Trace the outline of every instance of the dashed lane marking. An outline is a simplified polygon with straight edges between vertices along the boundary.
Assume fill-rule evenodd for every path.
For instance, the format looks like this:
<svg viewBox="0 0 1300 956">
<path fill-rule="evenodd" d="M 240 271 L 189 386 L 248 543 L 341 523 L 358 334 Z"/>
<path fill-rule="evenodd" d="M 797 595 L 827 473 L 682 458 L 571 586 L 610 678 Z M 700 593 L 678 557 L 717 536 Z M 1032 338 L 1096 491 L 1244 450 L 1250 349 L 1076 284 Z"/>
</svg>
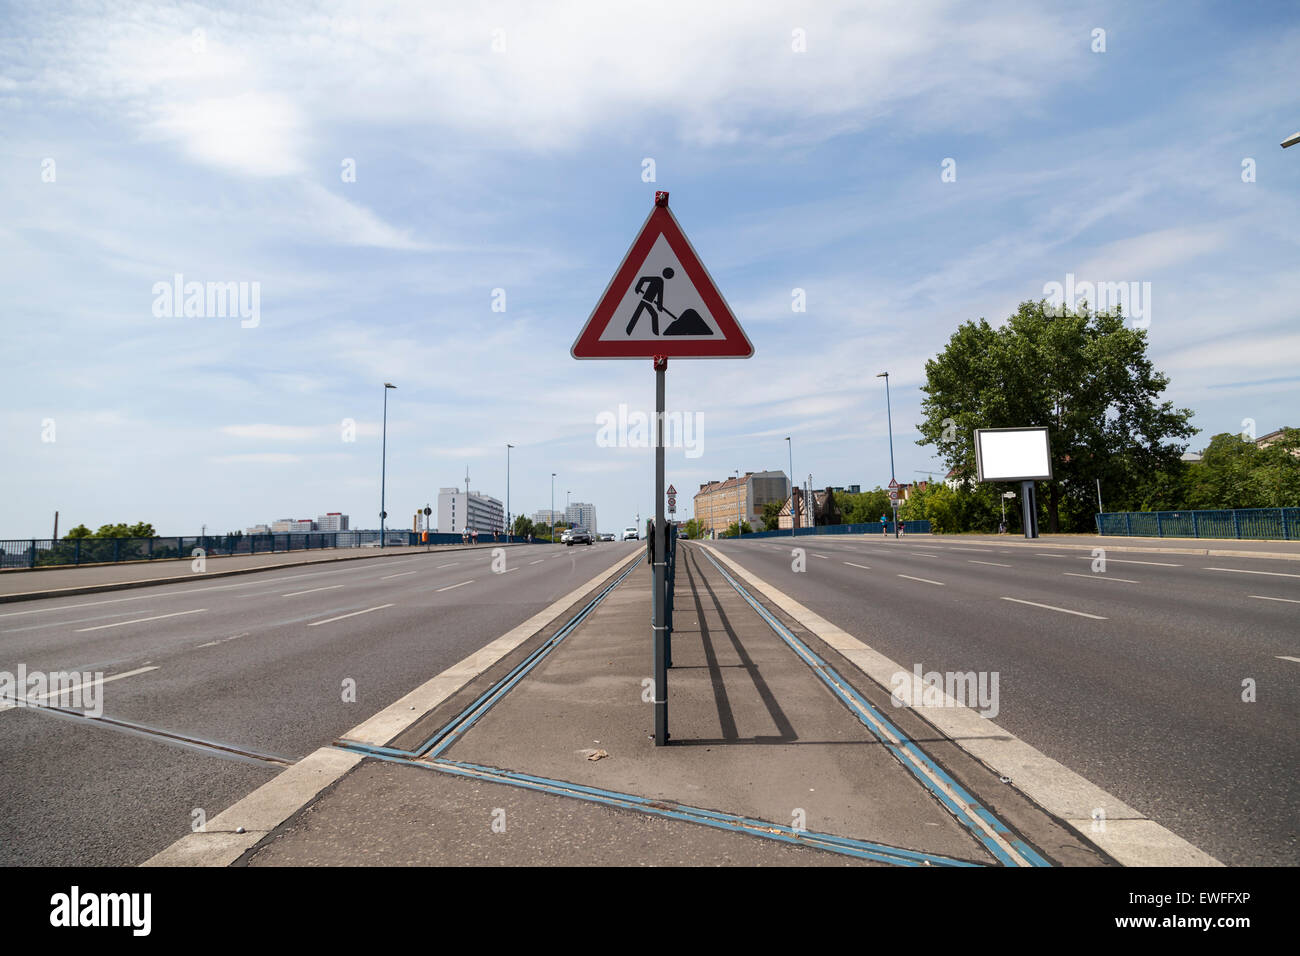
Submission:
<svg viewBox="0 0 1300 956">
<path fill-rule="evenodd" d="M 167 618 L 205 612 L 208 609 L 194 609 L 189 611 L 176 612 L 144 618 L 78 629 L 77 633 L 93 631 L 127 625 L 148 622 Z"/>
<path fill-rule="evenodd" d="M 1107 620 L 1107 618 L 1087 613 L 1045 604 L 1003 596 L 999 599 L 1013 602 L 1083 617 L 1098 620 Z"/>
<path fill-rule="evenodd" d="M 341 588 L 345 585 L 339 585 L 327 586 L 282 594 L 281 597 L 288 597 L 328 590 Z"/>
<path fill-rule="evenodd" d="M 394 606 L 392 603 L 386 604 L 349 613 L 323 620 L 309 623 L 308 626 L 318 626 L 326 624 L 378 610 Z"/>
</svg>

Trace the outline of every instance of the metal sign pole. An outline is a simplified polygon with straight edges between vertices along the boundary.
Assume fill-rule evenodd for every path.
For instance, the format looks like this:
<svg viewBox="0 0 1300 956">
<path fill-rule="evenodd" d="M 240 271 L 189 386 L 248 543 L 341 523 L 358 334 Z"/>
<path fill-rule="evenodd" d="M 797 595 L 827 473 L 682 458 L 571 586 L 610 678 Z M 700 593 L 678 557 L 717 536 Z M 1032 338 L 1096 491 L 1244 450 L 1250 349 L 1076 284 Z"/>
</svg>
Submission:
<svg viewBox="0 0 1300 956">
<path fill-rule="evenodd" d="M 665 385 L 667 357 L 657 356 L 653 359 L 656 379 L 656 408 L 655 493 L 656 509 L 653 553 L 654 557 L 653 634 L 655 730 L 655 746 L 665 746 L 668 740 L 667 713 L 667 677 L 665 633 L 665 606 L 666 526 L 664 510 L 665 492 L 665 451 L 663 430 L 665 406 Z"/>
<path fill-rule="evenodd" d="M 1022 521 L 1025 539 L 1038 538 L 1035 492 L 1034 481 L 1022 481 L 1021 485 Z"/>
</svg>

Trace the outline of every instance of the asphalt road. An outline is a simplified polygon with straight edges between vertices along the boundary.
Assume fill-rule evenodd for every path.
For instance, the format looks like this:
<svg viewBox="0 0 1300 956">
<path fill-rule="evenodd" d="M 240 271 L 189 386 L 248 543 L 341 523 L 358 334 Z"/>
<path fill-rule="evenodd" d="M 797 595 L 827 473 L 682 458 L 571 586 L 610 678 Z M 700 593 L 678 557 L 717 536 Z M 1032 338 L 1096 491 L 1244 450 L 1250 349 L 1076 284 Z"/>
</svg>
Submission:
<svg viewBox="0 0 1300 956">
<path fill-rule="evenodd" d="M 1091 553 L 1042 546 L 1001 548 L 996 541 L 826 536 L 783 541 L 779 538 L 713 542 L 727 556 L 909 670 L 999 673 L 999 725 L 1227 864 L 1298 865 L 1297 820 L 1300 816 L 1300 739 L 1300 564 L 1288 560 L 1109 552 L 1105 572 L 1093 572 Z M 806 571 L 792 571 L 793 547 L 806 548 Z M 1256 702 L 1243 702 L 1243 681 L 1254 681 Z"/>
<path fill-rule="evenodd" d="M 0 865 L 128 865 L 140 863 L 188 832 L 198 810 L 210 819 L 283 768 L 329 742 L 641 546 L 630 542 L 573 547 L 537 545 L 507 549 L 505 571 L 493 571 L 491 551 L 415 554 L 284 570 L 130 590 L 0 605 L 0 670 L 103 672 L 104 716 L 243 751 L 241 755 L 27 707 L 0 707 Z M 355 703 L 343 700 L 347 681 L 355 681 Z"/>
</svg>

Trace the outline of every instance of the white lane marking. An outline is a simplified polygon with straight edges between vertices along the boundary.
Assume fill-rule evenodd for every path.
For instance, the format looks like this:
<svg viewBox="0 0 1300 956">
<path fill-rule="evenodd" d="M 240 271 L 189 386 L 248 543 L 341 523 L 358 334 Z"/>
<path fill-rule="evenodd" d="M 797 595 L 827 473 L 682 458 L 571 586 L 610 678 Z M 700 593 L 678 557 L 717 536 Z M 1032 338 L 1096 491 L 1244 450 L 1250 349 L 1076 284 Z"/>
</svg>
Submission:
<svg viewBox="0 0 1300 956">
<path fill-rule="evenodd" d="M 1253 598 L 1287 603 L 1300 604 L 1300 600 L 1266 596 L 1256 595 L 1249 595 L 1249 597 Z"/>
<path fill-rule="evenodd" d="M 531 566 L 539 563 L 541 563 L 546 559 L 539 559 L 529 562 Z"/>
<path fill-rule="evenodd" d="M 77 629 L 77 633 L 92 631 L 139 623 L 148 622 L 178 616 L 182 616 L 206 611 L 208 609 L 195 609 L 187 611 L 177 612 L 138 619 L 96 626 L 87 628 Z"/>
<path fill-rule="evenodd" d="M 1113 558 L 1108 556 L 1106 560 L 1113 563 L 1124 563 L 1153 566 L 1176 567 L 1182 567 L 1182 564 L 1163 562 L 1141 561 L 1137 560 Z M 1085 555 L 1083 556 L 1074 556 L 1081 560 L 1094 560 L 1091 556 Z"/>
<path fill-rule="evenodd" d="M 379 580 L 383 580 L 418 573 L 418 570 L 411 570 L 413 571 L 402 572 L 381 577 Z"/>
<path fill-rule="evenodd" d="M 500 574 L 509 573 L 513 571 L 519 569 L 516 567 L 514 568 L 509 568 L 503 569 L 499 572 L 494 572 Z"/>
<path fill-rule="evenodd" d="M 956 551 L 975 552 L 982 552 L 993 553 L 993 549 L 978 548 L 966 547 L 963 546 L 959 547 L 949 547 L 948 550 Z"/>
<path fill-rule="evenodd" d="M 1285 573 L 1242 569 L 1233 569 L 1213 567 L 1204 568 L 1204 570 L 1237 573 L 1244 573 L 1273 576 L 1279 576 L 1293 578 L 1300 578 L 1300 574 Z"/>
<path fill-rule="evenodd" d="M 471 580 L 462 582 L 461 583 L 442 588 L 436 589 L 438 593 L 439 592 L 445 591 L 461 587 L 474 582 L 472 578 Z"/>
<path fill-rule="evenodd" d="M 79 684 L 69 688 L 65 688 L 26 698 L 33 701 L 46 700 L 52 697 L 60 697 L 80 690 L 96 682 L 92 681 Z M 99 681 L 100 685 L 160 669 L 157 665 L 140 668 L 106 677 Z M 16 709 L 20 706 L 12 697 L 0 697 L 0 712 L 7 710 Z"/>
<path fill-rule="evenodd" d="M 901 574 L 898 574 L 897 576 L 920 582 L 928 583 L 940 586 L 947 586 L 942 582 Z"/>
<path fill-rule="evenodd" d="M 1055 553 L 1034 553 L 1038 556 L 1045 556 L 1062 558 L 1067 557 L 1079 557 L 1077 556 L 1066 555 Z M 1007 553 L 1006 551 L 1001 553 Z"/>
<path fill-rule="evenodd" d="M 1279 659 L 1300 663 L 1300 658 L 1288 656 L 1282 656 L 1280 655 L 1276 657 Z"/>
<path fill-rule="evenodd" d="M 1010 597 L 1003 596 L 1000 599 L 1060 612 L 1084 617 L 1099 620 L 1107 620 L 1107 618 L 1095 615 L 1054 606 Z"/>
<path fill-rule="evenodd" d="M 451 563 L 437 566 L 436 569 L 442 569 L 456 566 L 461 562 L 455 562 Z"/>
<path fill-rule="evenodd" d="M 985 561 L 974 559 L 968 559 L 968 563 L 973 563 L 991 566 L 996 566 L 1006 568 L 1012 567 L 1012 565 L 1001 563 Z"/>
<path fill-rule="evenodd" d="M 1135 580 L 1119 578 L 1100 573 L 1094 574 L 1086 574 L 1071 572 L 1062 572 L 1066 575 L 1095 580 L 1104 580 L 1115 581 L 1125 583 L 1141 583 Z"/>
<path fill-rule="evenodd" d="M 394 606 L 392 603 L 382 605 L 341 615 L 328 619 L 309 623 L 308 626 L 317 626 L 329 623 L 378 610 Z"/>
<path fill-rule="evenodd" d="M 281 597 L 288 597 L 328 590 L 341 588 L 345 585 L 339 585 L 327 586 L 282 594 Z"/>
<path fill-rule="evenodd" d="M 815 553 L 813 553 L 813 556 L 825 560 L 829 560 L 829 557 L 826 555 Z"/>
<path fill-rule="evenodd" d="M 869 570 L 871 567 L 867 566 L 845 561 L 843 564 L 854 567 Z"/>
</svg>

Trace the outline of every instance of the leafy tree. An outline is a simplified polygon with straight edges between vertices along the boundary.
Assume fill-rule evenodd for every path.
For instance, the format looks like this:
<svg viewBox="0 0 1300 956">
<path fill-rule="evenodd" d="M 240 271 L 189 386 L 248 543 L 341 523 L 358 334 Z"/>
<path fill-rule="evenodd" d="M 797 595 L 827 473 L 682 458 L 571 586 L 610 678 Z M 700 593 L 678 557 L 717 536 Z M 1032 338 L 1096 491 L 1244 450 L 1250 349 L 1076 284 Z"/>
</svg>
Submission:
<svg viewBox="0 0 1300 956">
<path fill-rule="evenodd" d="M 526 538 L 529 534 L 534 534 L 536 527 L 528 517 L 524 515 L 518 515 L 513 523 L 512 535 L 516 537 L 522 537 Z"/>
<path fill-rule="evenodd" d="M 1063 523 L 1071 530 L 1087 528 L 1095 509 L 1095 479 L 1108 487 L 1135 485 L 1156 471 L 1174 469 L 1194 429 L 1189 422 L 1191 411 L 1158 399 L 1170 381 L 1148 360 L 1146 330 L 1126 326 L 1121 312 L 1094 313 L 1084 303 L 1079 310 L 1050 309 L 1042 302 L 1023 302 L 1004 326 L 994 329 L 985 319 L 960 325 L 941 354 L 927 362 L 921 445 L 934 445 L 950 467 L 967 476 L 976 474 L 973 435 L 975 428 L 1047 426 L 1051 434 L 1054 479 L 1046 483 L 1048 531 L 1061 531 Z"/>
<path fill-rule="evenodd" d="M 690 539 L 698 539 L 702 537 L 704 533 L 704 528 L 695 518 L 691 518 L 682 526 Z"/>
<path fill-rule="evenodd" d="M 732 522 L 723 534 L 722 537 L 738 537 L 737 522 Z M 747 534 L 753 534 L 753 529 L 747 520 L 741 526 L 742 529 L 740 533 Z"/>
<path fill-rule="evenodd" d="M 778 501 L 773 501 L 764 505 L 763 514 L 764 530 L 770 531 L 779 529 L 779 515 L 785 503 Z"/>
<path fill-rule="evenodd" d="M 65 537 L 70 538 L 87 538 L 92 537 L 92 533 L 90 529 L 83 524 L 79 525 L 71 529 L 66 533 Z"/>
<path fill-rule="evenodd" d="M 870 523 L 877 522 L 881 514 L 890 515 L 892 511 L 887 491 L 878 487 L 869 492 L 861 493 L 838 492 L 833 495 L 842 522 L 847 524 Z"/>
</svg>

